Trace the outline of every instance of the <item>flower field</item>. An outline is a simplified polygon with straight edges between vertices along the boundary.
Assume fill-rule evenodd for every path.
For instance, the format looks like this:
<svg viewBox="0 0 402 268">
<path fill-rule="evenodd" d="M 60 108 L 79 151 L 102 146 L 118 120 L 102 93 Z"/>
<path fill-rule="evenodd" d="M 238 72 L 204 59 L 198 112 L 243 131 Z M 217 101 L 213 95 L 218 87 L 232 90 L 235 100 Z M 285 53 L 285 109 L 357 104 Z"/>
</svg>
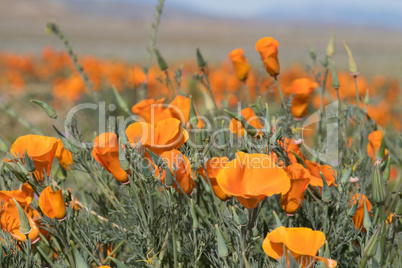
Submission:
<svg viewBox="0 0 402 268">
<path fill-rule="evenodd" d="M 202 54 L 203 48 L 194 47 L 194 57 L 185 62 L 167 62 L 155 43 L 164 1 L 158 2 L 145 64 L 80 55 L 74 49 L 74 42 L 63 33 L 63 26 L 52 22 L 45 24 L 49 37 L 59 40 L 66 50 L 45 47 L 40 54 L 19 54 L 0 52 L 0 104 L 3 125 L 7 125 L 7 134 L 0 138 L 2 157 L 0 169 L 0 267 L 293 267 L 400 267 L 402 260 L 402 137 L 400 79 L 381 75 L 366 76 L 359 72 L 359 63 L 345 39 L 342 51 L 335 51 L 336 32 L 329 33 L 325 55 L 319 55 L 309 44 L 310 63 L 306 66 L 297 63 L 286 69 L 281 69 L 281 44 L 272 35 L 250 40 L 260 58 L 259 65 L 251 65 L 243 48 L 227 48 L 227 58 L 218 64 L 213 64 Z M 338 69 L 337 54 L 347 55 L 349 69 Z"/>
</svg>

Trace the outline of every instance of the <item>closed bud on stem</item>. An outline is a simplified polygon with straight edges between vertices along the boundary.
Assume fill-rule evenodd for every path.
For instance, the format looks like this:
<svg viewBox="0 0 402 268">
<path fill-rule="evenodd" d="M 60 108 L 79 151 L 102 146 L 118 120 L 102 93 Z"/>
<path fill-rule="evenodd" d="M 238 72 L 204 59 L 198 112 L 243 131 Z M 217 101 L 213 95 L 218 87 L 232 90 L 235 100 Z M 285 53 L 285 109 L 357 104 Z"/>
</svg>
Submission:
<svg viewBox="0 0 402 268">
<path fill-rule="evenodd" d="M 248 219 L 246 215 L 243 210 L 240 209 L 236 207 L 231 207 L 232 209 L 234 219 L 236 223 L 240 226 L 244 226 L 248 223 Z"/>
<path fill-rule="evenodd" d="M 383 135 L 380 147 L 377 152 L 376 156 L 380 158 L 382 159 L 380 160 L 383 160 L 385 156 L 385 139 Z"/>
<path fill-rule="evenodd" d="M 155 49 L 155 53 L 157 58 L 158 64 L 160 68 L 162 71 L 166 71 L 168 68 L 168 66 L 166 62 L 162 56 L 161 55 L 158 49 Z"/>
<path fill-rule="evenodd" d="M 173 186 L 173 175 L 170 169 L 168 169 L 170 168 L 166 166 L 164 167 L 165 175 L 165 184 L 168 188 L 169 187 Z"/>
<path fill-rule="evenodd" d="M 25 166 L 27 170 L 27 171 L 32 172 L 33 172 L 37 169 L 36 168 L 34 164 L 32 159 L 28 156 L 27 151 L 25 151 L 24 154 L 24 158 Z"/>
<path fill-rule="evenodd" d="M 335 67 L 335 63 L 333 60 L 332 65 L 332 84 L 334 89 L 337 90 L 339 89 L 340 85 L 339 80 L 337 74 L 336 65 Z"/>
<path fill-rule="evenodd" d="M 198 47 L 196 51 L 197 59 L 197 63 L 199 68 L 201 68 L 205 67 L 206 63 Z"/>
<path fill-rule="evenodd" d="M 350 168 L 345 169 L 341 178 L 341 183 L 347 183 L 347 182 L 351 176 L 352 172 L 352 167 L 348 167 Z"/>
<path fill-rule="evenodd" d="M 344 40 L 343 43 L 348 55 L 349 65 L 349 70 L 352 76 L 353 75 L 357 75 L 359 72 L 358 67 L 355 61 L 351 51 L 347 45 L 346 44 Z"/>
<path fill-rule="evenodd" d="M 32 99 L 34 100 L 30 100 L 30 102 L 34 103 L 40 106 L 50 118 L 55 119 L 57 118 L 57 114 L 55 110 L 48 104 L 40 100 Z"/>
<path fill-rule="evenodd" d="M 0 151 L 5 154 L 6 153 L 9 151 L 9 147 L 8 146 L 0 136 Z"/>
<path fill-rule="evenodd" d="M 381 204 L 386 200 L 387 194 L 387 190 L 381 173 L 380 166 L 380 161 L 376 161 L 374 164 L 373 176 L 372 183 L 372 189 L 373 199 L 376 203 Z"/>
<path fill-rule="evenodd" d="M 13 196 L 12 198 L 18 210 L 20 227 L 20 231 L 21 233 L 26 235 L 30 233 L 31 229 L 31 227 L 29 223 L 29 220 L 25 212 L 21 206 L 15 199 Z"/>
<path fill-rule="evenodd" d="M 218 253 L 219 257 L 224 258 L 226 258 L 228 255 L 229 254 L 228 249 L 226 245 L 225 241 L 217 224 L 215 225 L 217 238 L 218 249 Z"/>
<path fill-rule="evenodd" d="M 292 150 L 291 153 L 292 151 L 292 153 L 295 157 L 298 163 L 301 164 L 305 169 L 306 167 L 304 160 L 301 158 L 301 156 L 296 153 Z"/>
<path fill-rule="evenodd" d="M 199 224 L 198 221 L 194 204 L 193 199 L 191 199 L 190 204 L 191 202 L 190 206 L 190 210 L 192 218 L 192 227 L 195 231 L 197 229 Z"/>
<path fill-rule="evenodd" d="M 317 55 L 316 54 L 314 49 L 311 44 L 310 42 L 309 45 L 309 53 L 311 58 L 315 63 Z"/>
<path fill-rule="evenodd" d="M 367 207 L 366 202 L 363 198 L 364 210 L 363 225 L 366 230 L 369 230 L 371 228 L 372 224 L 369 213 Z"/>
<path fill-rule="evenodd" d="M 148 159 L 142 158 L 141 159 L 142 175 L 143 173 L 144 177 L 148 178 L 153 176 L 153 174 L 151 170 L 150 164 Z"/>
<path fill-rule="evenodd" d="M 386 183 L 388 181 L 390 176 L 391 162 L 391 158 L 392 157 L 388 156 L 385 169 L 383 174 L 383 178 Z"/>
<path fill-rule="evenodd" d="M 152 152 L 151 150 L 147 149 L 146 149 L 155 165 L 158 165 L 156 166 L 161 167 L 163 163 L 163 162 L 162 158 L 158 155 Z"/>
<path fill-rule="evenodd" d="M 244 116 L 240 114 L 236 114 L 231 112 L 227 110 L 224 110 L 225 112 L 235 119 L 241 123 L 243 127 L 246 131 L 249 134 L 253 137 L 254 137 L 258 134 L 258 130 L 247 122 L 247 121 L 244 117 Z"/>
<path fill-rule="evenodd" d="M 370 238 L 366 245 L 365 246 L 363 252 L 363 259 L 360 267 L 363 268 L 365 267 L 365 265 L 369 259 L 373 257 L 376 253 L 379 240 L 381 233 L 381 226 L 378 226 L 376 230 Z"/>
<path fill-rule="evenodd" d="M 320 175 L 323 181 L 322 196 L 322 200 L 325 202 L 330 202 L 332 199 L 330 189 L 326 180 L 322 172 L 320 170 Z"/>
<path fill-rule="evenodd" d="M 18 167 L 21 172 L 25 177 L 29 176 L 29 173 L 27 169 L 26 169 L 24 165 L 23 165 L 19 162 L 17 162 Z"/>
<path fill-rule="evenodd" d="M 269 143 L 271 144 L 275 144 L 275 143 L 282 134 L 282 127 L 279 127 L 276 131 L 271 137 Z"/>
<path fill-rule="evenodd" d="M 332 30 L 332 32 L 330 40 L 327 46 L 326 53 L 327 57 L 332 58 L 335 53 L 335 30 Z"/>
</svg>

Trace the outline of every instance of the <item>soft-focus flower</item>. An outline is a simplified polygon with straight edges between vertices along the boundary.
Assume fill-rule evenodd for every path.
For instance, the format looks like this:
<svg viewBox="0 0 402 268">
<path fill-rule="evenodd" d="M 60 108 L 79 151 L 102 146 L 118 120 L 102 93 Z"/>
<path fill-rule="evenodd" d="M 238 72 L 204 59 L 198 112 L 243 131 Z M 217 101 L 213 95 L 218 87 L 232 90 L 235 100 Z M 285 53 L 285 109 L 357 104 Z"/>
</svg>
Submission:
<svg viewBox="0 0 402 268">
<path fill-rule="evenodd" d="M 182 95 L 177 95 L 170 103 L 163 112 L 163 115 L 161 119 L 175 118 L 179 120 L 184 124 L 186 124 L 190 119 L 190 112 L 191 102 L 190 98 L 187 97 Z M 198 119 L 197 128 L 201 128 L 204 126 L 204 122 L 199 118 Z M 197 115 L 198 117 L 198 115 L 197 111 L 195 111 Z M 156 121 L 155 124 L 157 123 Z"/>
<path fill-rule="evenodd" d="M 326 181 L 329 187 L 330 186 L 335 185 L 335 181 L 337 176 L 337 173 L 335 169 L 328 165 L 321 165 L 315 162 L 310 161 L 308 160 L 304 160 L 305 164 L 311 175 L 311 179 L 310 183 L 312 186 L 316 186 L 323 187 L 323 182 L 319 172 L 322 172 Z"/>
<path fill-rule="evenodd" d="M 208 179 L 209 178 L 212 188 L 214 192 L 217 197 L 224 201 L 229 199 L 232 196 L 225 193 L 224 193 L 220 187 L 217 182 L 217 178 L 218 174 L 226 165 L 229 161 L 227 157 L 214 157 L 210 159 L 205 163 L 206 172 L 205 171 L 202 166 L 196 171 L 200 174 L 201 174 L 204 179 L 208 184 Z M 207 179 L 206 173 L 208 177 Z"/>
<path fill-rule="evenodd" d="M 11 234 L 12 237 L 20 241 L 26 241 L 26 235 L 20 232 L 20 223 L 18 209 L 16 205 L 12 199 L 8 203 L 4 204 L 1 210 L 0 217 L 0 222 L 2 230 Z M 31 230 L 28 235 L 34 244 L 39 238 L 39 229 L 32 218 L 28 214 L 27 216 Z"/>
<path fill-rule="evenodd" d="M 24 183 L 19 190 L 4 191 L 0 191 L 0 205 L 3 201 L 3 203 L 9 202 L 14 196 L 14 198 L 22 207 L 28 206 L 27 205 L 31 204 L 34 195 L 34 191 L 31 186 L 27 183 Z"/>
<path fill-rule="evenodd" d="M 267 234 L 262 246 L 266 254 L 273 259 L 280 260 L 284 254 L 284 249 L 289 250 L 297 262 L 302 267 L 312 267 L 316 261 L 321 261 L 325 263 L 328 268 L 337 267 L 337 262 L 334 260 L 316 256 L 318 251 L 324 244 L 326 239 L 324 233 L 320 231 L 315 231 L 309 228 L 287 228 L 282 226 L 275 229 Z"/>
<path fill-rule="evenodd" d="M 191 174 L 191 168 L 190 163 L 186 156 L 179 151 L 174 149 L 174 150 L 164 152 L 160 155 L 163 161 L 167 163 L 167 166 L 170 170 L 173 176 L 179 184 L 186 194 L 191 194 L 195 184 Z M 167 171 L 163 170 L 161 176 L 161 182 L 165 183 L 166 172 Z M 173 182 L 173 187 L 176 189 L 180 188 Z M 156 176 L 160 175 L 159 174 L 159 169 L 156 169 Z M 182 192 L 180 189 L 179 191 L 181 194 Z"/>
<path fill-rule="evenodd" d="M 62 194 L 62 190 L 54 191 L 53 190 L 50 186 L 47 186 L 41 193 L 39 197 L 39 205 L 42 211 L 47 217 L 51 218 L 55 218 L 60 220 L 64 218 L 66 214 L 66 211 L 65 202 Z"/>
<path fill-rule="evenodd" d="M 280 68 L 278 58 L 278 49 L 279 43 L 274 39 L 270 37 L 266 37 L 259 39 L 256 43 L 255 48 L 260 54 L 262 60 L 264 64 L 266 71 L 272 76 L 276 76 L 280 73 Z"/>
<path fill-rule="evenodd" d="M 146 148 L 147 148 L 156 154 L 160 154 L 173 149 L 177 149 L 187 141 L 189 137 L 187 131 L 181 126 L 181 122 L 175 118 L 170 118 L 159 121 L 154 127 L 148 123 L 138 122 L 134 123 L 127 127 L 126 134 L 130 143 L 135 144 L 140 144 Z"/>
<path fill-rule="evenodd" d="M 50 174 L 51 168 L 58 146 L 56 138 L 52 137 L 48 137 L 37 135 L 26 135 L 18 138 L 13 144 L 9 152 L 16 157 L 21 159 L 22 162 L 24 162 L 24 152 L 26 151 L 28 156 L 32 159 L 35 166 L 36 170 L 34 174 L 39 181 L 43 180 L 44 172 L 49 176 Z"/>
<path fill-rule="evenodd" d="M 292 102 L 291 111 L 292 115 L 296 118 L 300 118 L 304 117 L 307 113 L 307 109 L 312 95 L 311 95 L 314 90 L 319 84 L 315 82 L 308 78 L 298 78 L 300 79 L 295 79 L 287 90 L 289 94 L 294 94 Z"/>
<path fill-rule="evenodd" d="M 351 201 L 350 199 L 349 206 L 351 207 L 356 204 L 357 200 L 359 202 L 358 207 L 355 214 L 352 219 L 353 222 L 357 230 L 360 230 L 365 231 L 365 228 L 363 227 L 364 215 L 364 203 L 362 202 L 365 202 L 367 207 L 367 211 L 370 212 L 372 208 L 372 206 L 370 202 L 367 197 L 363 194 L 358 194 L 358 193 L 353 195 Z"/>
<path fill-rule="evenodd" d="M 271 158 L 271 157 L 265 154 L 248 154 L 240 151 L 236 153 L 236 158 L 231 161 L 218 173 L 217 180 L 218 184 L 224 193 L 235 196 L 238 201 L 244 206 L 249 209 L 257 207 L 258 203 L 268 196 L 271 196 L 275 194 L 283 194 L 289 191 L 290 187 L 290 180 L 285 171 L 277 166 Z"/>
<path fill-rule="evenodd" d="M 144 121 L 151 124 L 155 124 L 156 123 L 162 118 L 164 109 L 166 108 L 164 103 L 165 99 L 166 98 L 161 98 L 157 100 L 153 99 L 145 99 L 139 102 L 132 107 L 132 112 L 140 117 L 141 118 L 137 121 L 145 122 Z M 142 118 L 143 120 L 140 119 Z"/>
<path fill-rule="evenodd" d="M 95 138 L 94 142 L 94 146 L 92 151 L 92 155 L 96 161 L 102 165 L 108 172 L 112 174 L 115 179 L 122 183 L 128 182 L 128 176 L 126 172 L 121 168 L 119 158 L 118 145 L 117 136 L 115 133 L 107 132 L 102 134 Z"/>
<path fill-rule="evenodd" d="M 254 112 L 252 108 L 249 107 L 242 110 L 241 110 L 240 114 L 245 118 L 246 122 L 256 129 L 259 133 L 256 135 L 262 134 L 261 128 L 263 128 L 263 126 L 260 121 L 259 119 Z M 238 137 L 243 137 L 246 130 L 245 129 L 241 123 L 234 118 L 233 117 L 229 125 L 229 130 L 233 133 L 238 135 Z"/>
<path fill-rule="evenodd" d="M 309 171 L 300 164 L 294 162 L 294 164 L 287 166 L 285 170 L 290 180 L 291 185 L 290 189 L 287 193 L 282 195 L 280 201 L 282 208 L 285 212 L 291 215 L 295 213 L 298 208 L 300 208 L 304 200 L 304 194 L 309 184 L 311 175 Z"/>
<path fill-rule="evenodd" d="M 57 141 L 58 146 L 55 155 L 57 158 L 60 164 L 64 169 L 69 170 L 74 162 L 73 163 L 73 158 L 71 152 L 66 149 L 65 148 L 61 140 L 59 138 Z"/>
<path fill-rule="evenodd" d="M 367 152 L 369 156 L 373 159 L 373 161 L 377 159 L 377 155 L 378 151 L 380 148 L 384 134 L 383 133 L 381 130 L 376 130 L 378 131 L 374 131 L 368 135 L 368 138 L 369 142 L 367 146 Z M 384 154 L 384 159 L 386 159 L 388 155 L 388 151 L 386 148 Z"/>
<path fill-rule="evenodd" d="M 238 78 L 243 81 L 247 79 L 248 73 L 250 69 L 250 65 L 248 63 L 247 59 L 244 55 L 244 53 L 243 49 L 238 48 L 231 51 L 228 55 L 229 58 L 233 64 Z"/>
</svg>

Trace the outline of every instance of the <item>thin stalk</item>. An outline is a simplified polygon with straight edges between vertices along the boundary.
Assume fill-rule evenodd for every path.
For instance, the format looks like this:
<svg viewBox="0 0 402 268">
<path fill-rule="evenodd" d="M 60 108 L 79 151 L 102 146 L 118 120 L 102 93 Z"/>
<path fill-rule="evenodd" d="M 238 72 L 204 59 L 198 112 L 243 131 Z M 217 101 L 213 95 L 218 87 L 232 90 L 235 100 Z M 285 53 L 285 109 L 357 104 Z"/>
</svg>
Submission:
<svg viewBox="0 0 402 268">
<path fill-rule="evenodd" d="M 179 93 L 175 91 L 175 87 L 174 87 L 172 82 L 168 73 L 168 70 L 163 71 L 165 72 L 166 78 L 166 83 L 168 88 L 170 87 L 172 94 L 173 98 L 174 97 Z"/>
<path fill-rule="evenodd" d="M 46 255 L 40 247 L 35 248 L 37 249 L 37 250 L 40 254 L 46 261 L 50 266 L 50 267 L 54 267 L 54 265 L 47 255 Z"/>
<path fill-rule="evenodd" d="M 324 73 L 322 88 L 320 94 L 320 111 L 319 130 L 319 149 L 321 149 L 322 141 L 323 143 L 322 130 L 322 125 L 324 109 L 324 96 L 326 84 L 329 69 L 330 68 L 326 67 Z"/>
<path fill-rule="evenodd" d="M 27 258 L 26 263 L 26 267 L 29 268 L 30 266 L 31 249 L 31 240 L 27 234 L 26 238 L 27 236 L 26 244 L 27 242 L 27 251 L 28 251 L 26 255 L 28 256 L 26 256 Z"/>
<path fill-rule="evenodd" d="M 358 108 L 360 107 L 359 102 L 359 93 L 357 79 L 357 75 L 353 75 L 355 84 L 356 96 L 356 107 Z"/>
<path fill-rule="evenodd" d="M 177 262 L 177 248 L 176 237 L 174 224 L 172 221 L 172 234 L 173 250 L 174 266 L 174 267 L 178 267 Z"/>
<path fill-rule="evenodd" d="M 205 77 L 205 82 L 202 82 L 209 92 L 210 96 L 212 99 L 214 106 L 215 112 L 218 113 L 218 109 L 214 95 L 210 85 L 209 77 L 208 72 L 209 74 L 208 68 L 207 66 L 203 68 L 202 67 L 203 77 Z"/>
<path fill-rule="evenodd" d="M 288 113 L 288 112 L 284 97 L 280 86 L 278 81 L 277 76 L 274 76 L 275 81 L 278 91 L 280 95 L 282 104 L 282 107 L 285 111 L 287 115 Z"/>
<path fill-rule="evenodd" d="M 124 243 L 124 241 L 121 241 L 111 252 L 105 259 L 102 263 L 103 265 L 106 264 L 107 260 L 114 255 L 117 251 Z"/>
</svg>

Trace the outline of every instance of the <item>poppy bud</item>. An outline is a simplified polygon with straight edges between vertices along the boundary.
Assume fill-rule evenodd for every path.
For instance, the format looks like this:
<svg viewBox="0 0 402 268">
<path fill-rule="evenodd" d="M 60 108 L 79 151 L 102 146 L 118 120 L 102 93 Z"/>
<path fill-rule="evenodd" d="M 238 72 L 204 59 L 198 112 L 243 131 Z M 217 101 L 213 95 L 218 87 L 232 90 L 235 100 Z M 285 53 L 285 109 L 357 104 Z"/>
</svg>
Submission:
<svg viewBox="0 0 402 268">
<path fill-rule="evenodd" d="M 376 156 L 381 158 L 381 160 L 383 160 L 385 156 L 385 142 L 384 135 L 381 140 L 381 144 L 377 152 L 377 155 Z"/>
<path fill-rule="evenodd" d="M 335 30 L 332 30 L 332 32 L 330 40 L 327 46 L 326 53 L 327 57 L 331 58 L 335 53 Z"/>
<path fill-rule="evenodd" d="M 0 151 L 5 154 L 9 151 L 9 147 L 8 146 L 0 136 Z"/>
<path fill-rule="evenodd" d="M 383 178 L 386 183 L 389 180 L 391 167 L 391 158 L 392 157 L 388 156 L 385 169 L 383 174 Z"/>
<path fill-rule="evenodd" d="M 199 68 L 203 68 L 206 64 L 206 63 L 201 53 L 199 48 L 198 47 L 196 51 L 197 59 L 197 63 Z"/>
<path fill-rule="evenodd" d="M 240 209 L 236 207 L 231 207 L 232 209 L 233 214 L 235 222 L 239 225 L 241 226 L 245 226 L 248 222 L 248 219 L 246 215 L 243 210 Z"/>
<path fill-rule="evenodd" d="M 118 154 L 121 168 L 126 171 L 129 170 L 130 166 L 130 164 L 126 157 L 125 153 L 123 149 L 121 138 L 119 138 L 118 149 Z"/>
<path fill-rule="evenodd" d="M 386 200 L 387 194 L 386 186 L 385 185 L 380 169 L 380 161 L 376 161 L 374 164 L 374 169 L 373 173 L 372 186 L 373 200 L 377 203 L 382 203 Z"/>
<path fill-rule="evenodd" d="M 233 118 L 241 123 L 243 127 L 246 131 L 249 134 L 254 137 L 258 134 L 258 130 L 255 127 L 248 123 L 244 116 L 240 114 L 236 114 L 231 112 L 227 110 L 223 110 Z"/>
<path fill-rule="evenodd" d="M 350 182 L 350 179 L 352 171 L 352 167 L 347 168 L 349 169 L 344 169 L 343 175 L 341 179 L 341 183 L 343 184 L 347 182 L 349 180 Z"/>
<path fill-rule="evenodd" d="M 399 199 L 397 205 L 395 209 L 395 213 L 394 211 L 395 216 L 400 217 L 402 216 L 402 194 L 400 191 L 399 194 Z"/>
<path fill-rule="evenodd" d="M 26 166 L 22 165 L 19 161 L 17 164 L 19 169 L 21 172 L 25 177 L 29 176 L 29 172 L 28 171 L 25 167 Z"/>
<path fill-rule="evenodd" d="M 160 68 L 162 71 L 166 71 L 168 68 L 168 66 L 166 62 L 162 56 L 161 55 L 158 49 L 155 49 L 155 53 L 157 57 L 158 64 Z"/>
<path fill-rule="evenodd" d="M 152 160 L 155 164 L 156 165 L 159 167 L 161 167 L 163 163 L 163 162 L 162 158 L 158 155 L 152 152 L 151 150 L 147 149 L 146 150 L 150 156 Z"/>
<path fill-rule="evenodd" d="M 334 60 L 332 63 L 332 84 L 334 89 L 337 90 L 339 89 L 340 85 L 339 80 L 338 78 L 336 68 Z"/>
<path fill-rule="evenodd" d="M 369 103 L 370 102 L 369 91 L 370 90 L 366 89 L 366 93 L 365 97 L 364 101 L 365 99 L 365 105 L 367 106 Z"/>
<path fill-rule="evenodd" d="M 26 150 L 24 153 L 25 168 L 26 166 L 27 171 L 32 172 L 33 172 L 37 169 L 36 168 L 31 158 L 28 155 Z"/>
<path fill-rule="evenodd" d="M 32 229 L 30 225 L 29 220 L 25 212 L 21 206 L 15 199 L 13 196 L 12 199 L 14 202 L 18 210 L 19 217 L 20 231 L 21 233 L 26 235 L 30 233 Z"/>
<path fill-rule="evenodd" d="M 360 200 L 356 200 L 356 202 L 349 210 L 347 214 L 351 217 L 355 216 L 356 212 L 360 202 L 358 201 Z"/>
<path fill-rule="evenodd" d="M 357 75 L 359 72 L 358 67 L 356 63 L 352 54 L 352 53 L 347 45 L 346 44 L 344 40 L 343 43 L 348 55 L 349 65 L 349 70 L 352 76 L 353 75 Z"/>
<path fill-rule="evenodd" d="M 282 223 L 275 211 L 272 211 L 275 219 L 275 224 L 276 226 L 274 227 L 278 228 L 284 225 Z"/>
<path fill-rule="evenodd" d="M 278 75 L 280 71 L 280 67 L 278 59 L 278 48 L 279 44 L 276 40 L 271 37 L 265 37 L 260 39 L 256 42 L 255 49 L 259 52 L 267 73 L 274 77 Z"/>
<path fill-rule="evenodd" d="M 309 52 L 310 56 L 315 63 L 316 59 L 317 56 L 314 49 L 311 44 L 310 42 L 309 44 Z"/>
<path fill-rule="evenodd" d="M 332 198 L 331 195 L 330 189 L 326 180 L 323 173 L 320 171 L 319 173 L 323 181 L 322 196 L 322 200 L 325 202 L 330 202 Z"/>
<path fill-rule="evenodd" d="M 362 263 L 365 263 L 376 254 L 378 244 L 381 233 L 381 226 L 379 226 L 373 234 L 365 246 L 363 252 L 363 258 Z M 362 266 L 360 267 L 364 267 L 366 266 Z"/>
<path fill-rule="evenodd" d="M 372 224 L 369 213 L 367 207 L 365 199 L 363 202 L 364 206 L 364 210 L 363 225 L 366 230 L 369 230 L 371 228 Z"/>
<path fill-rule="evenodd" d="M 250 65 L 248 63 L 247 59 L 244 55 L 244 53 L 243 49 L 238 48 L 240 49 L 235 49 L 231 51 L 228 55 L 234 66 L 237 76 L 239 80 L 244 81 L 247 79 L 248 73 L 250 69 Z"/>
<path fill-rule="evenodd" d="M 173 184 L 173 176 L 171 171 L 168 166 L 164 167 L 165 175 L 165 184 L 167 187 L 171 187 Z"/>
<path fill-rule="evenodd" d="M 40 100 L 39 100 L 34 99 L 29 101 L 32 102 L 40 106 L 50 118 L 55 119 L 57 118 L 57 114 L 55 110 L 48 104 Z"/>
<path fill-rule="evenodd" d="M 191 199 L 190 204 L 190 210 L 192 218 L 192 228 L 195 229 L 193 230 L 198 229 L 198 224 L 199 226 L 198 219 L 196 213 L 196 211 L 194 205 L 193 199 Z"/>
<path fill-rule="evenodd" d="M 229 254 L 228 249 L 226 245 L 225 241 L 221 233 L 217 224 L 215 225 L 217 237 L 218 251 L 218 253 L 219 257 L 224 258 L 226 258 L 228 255 Z"/>
<path fill-rule="evenodd" d="M 39 197 L 39 206 L 44 214 L 48 217 L 51 218 L 55 218 L 59 220 L 63 219 L 65 217 L 66 213 L 65 202 L 62 194 L 62 190 L 55 191 L 54 192 L 50 186 L 47 186 L 42 192 Z"/>
</svg>

